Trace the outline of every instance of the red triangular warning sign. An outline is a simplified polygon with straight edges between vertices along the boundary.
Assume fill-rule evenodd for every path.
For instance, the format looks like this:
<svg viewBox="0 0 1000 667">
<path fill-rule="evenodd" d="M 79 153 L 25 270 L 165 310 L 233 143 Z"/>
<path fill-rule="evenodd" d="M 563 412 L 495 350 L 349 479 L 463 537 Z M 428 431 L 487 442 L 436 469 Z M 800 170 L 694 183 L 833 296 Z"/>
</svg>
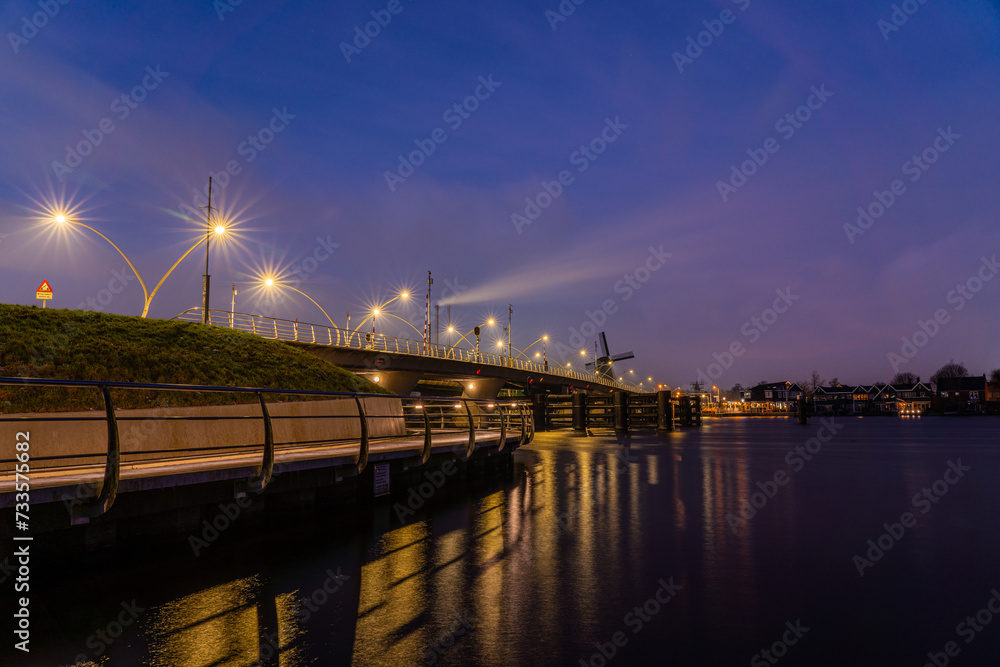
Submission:
<svg viewBox="0 0 1000 667">
<path fill-rule="evenodd" d="M 46 292 L 50 293 L 53 291 L 49 284 L 48 284 L 47 280 L 43 280 L 42 284 L 38 287 L 37 292 Z"/>
</svg>

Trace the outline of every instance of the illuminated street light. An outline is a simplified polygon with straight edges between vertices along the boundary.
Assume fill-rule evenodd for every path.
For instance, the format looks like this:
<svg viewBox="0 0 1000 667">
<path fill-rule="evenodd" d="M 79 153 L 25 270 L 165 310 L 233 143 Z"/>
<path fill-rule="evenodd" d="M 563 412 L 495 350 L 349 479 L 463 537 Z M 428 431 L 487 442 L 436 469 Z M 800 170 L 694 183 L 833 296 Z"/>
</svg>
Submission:
<svg viewBox="0 0 1000 667">
<path fill-rule="evenodd" d="M 548 337 L 547 334 L 540 337 L 523 349 L 520 353 L 515 359 L 524 354 L 526 360 L 530 360 L 527 355 L 527 351 L 533 346 L 538 343 L 541 342 L 547 341 Z M 535 357 L 541 356 L 536 353 Z"/>
<path fill-rule="evenodd" d="M 167 278 L 180 263 L 203 242 L 205 242 L 207 238 L 199 238 L 199 240 L 190 248 L 172 265 L 147 297 L 143 312 L 141 317 L 146 317 L 150 304 L 160 288 Z M 228 231 L 227 227 L 223 225 L 217 225 L 214 230 L 217 237 L 224 237 Z"/>
<path fill-rule="evenodd" d="M 381 304 L 377 304 L 371 311 L 371 313 L 360 322 L 354 331 L 356 332 L 360 330 L 369 319 L 372 319 L 372 334 L 375 334 L 375 318 L 377 318 L 388 305 L 400 298 L 405 299 L 409 298 L 410 294 L 406 291 L 403 291 L 396 296 Z"/>
<path fill-rule="evenodd" d="M 290 285 L 278 282 L 274 279 L 269 277 L 261 281 L 263 285 L 268 288 L 289 289 L 303 296 L 316 305 L 327 318 L 333 328 L 336 329 L 337 327 L 335 323 L 322 306 L 311 297 L 300 290 Z"/>
<path fill-rule="evenodd" d="M 52 217 L 54 222 L 60 225 L 72 225 L 85 228 L 95 233 L 108 242 L 125 260 L 132 271 L 136 276 L 144 292 L 144 301 L 145 305 L 142 317 L 146 316 L 150 297 L 145 284 L 142 278 L 130 260 L 120 248 L 106 236 L 101 232 L 86 224 L 77 220 L 70 219 L 65 213 L 60 212 Z"/>
</svg>

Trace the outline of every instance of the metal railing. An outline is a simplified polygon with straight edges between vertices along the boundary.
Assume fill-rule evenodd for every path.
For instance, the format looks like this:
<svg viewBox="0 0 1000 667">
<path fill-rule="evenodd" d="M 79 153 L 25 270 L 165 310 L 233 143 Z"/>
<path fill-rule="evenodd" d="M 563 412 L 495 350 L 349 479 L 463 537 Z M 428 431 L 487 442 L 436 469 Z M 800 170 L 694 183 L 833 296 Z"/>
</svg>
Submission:
<svg viewBox="0 0 1000 667">
<path fill-rule="evenodd" d="M 554 364 L 543 364 L 521 359 L 511 359 L 506 355 L 484 352 L 468 348 L 426 343 L 422 341 L 388 336 L 376 333 L 346 330 L 319 324 L 303 323 L 264 316 L 209 309 L 209 324 L 236 329 L 271 339 L 397 354 L 401 354 L 476 363 L 568 378 L 632 392 L 641 391 L 638 387 L 593 373 L 576 371 Z M 202 322 L 201 307 L 186 310 L 172 319 L 198 323 Z"/>
<path fill-rule="evenodd" d="M 405 458 L 406 467 L 418 467 L 427 463 L 435 447 L 447 446 L 453 450 L 457 441 L 460 445 L 457 458 L 467 461 L 488 438 L 491 447 L 495 437 L 484 438 L 484 432 L 500 432 L 496 444 L 497 453 L 505 451 L 511 434 L 519 437 L 512 450 L 530 442 L 534 434 L 529 405 L 508 399 L 494 400 L 302 390 L 66 380 L 0 377 L 0 386 L 91 388 L 101 393 L 104 415 L 83 416 L 54 412 L 43 412 L 15 416 L 0 414 L 0 423 L 12 423 L 23 429 L 37 422 L 103 422 L 107 424 L 107 450 L 102 454 L 79 452 L 46 458 L 46 470 L 66 470 L 98 465 L 97 460 L 103 459 L 104 473 L 99 493 L 71 510 L 74 523 L 105 514 L 115 502 L 123 464 L 176 462 L 196 455 L 202 462 L 238 454 L 257 454 L 260 468 L 240 486 L 245 491 L 262 491 L 272 480 L 277 453 L 301 447 L 329 447 L 328 457 L 342 458 L 349 453 L 353 460 L 338 467 L 336 480 L 361 474 L 367 466 L 372 441 L 399 444 L 403 448 L 396 458 Z M 214 422 L 233 420 L 261 421 L 263 442 L 178 447 L 156 450 L 123 447 L 120 431 L 120 422 Z M 229 400 L 211 405 L 181 407 L 217 407 L 249 404 L 234 399 L 241 395 L 260 405 L 260 415 L 178 415 L 140 416 L 117 413 L 112 391 L 229 393 Z M 361 437 L 338 437 L 306 442 L 275 442 L 274 422 L 300 419 L 357 421 Z M 354 403 L 354 414 L 277 415 L 268 408 L 287 402 L 290 396 L 306 400 L 339 399 Z M 367 412 L 362 399 L 388 399 L 399 402 L 399 411 L 384 414 Z M 17 474 L 16 458 L 0 458 L 0 479 Z M 398 433 L 384 436 L 371 435 L 378 420 L 389 420 Z M 246 461 L 233 463 L 232 468 L 247 468 Z M 344 451 L 344 444 L 357 444 L 356 450 Z"/>
</svg>

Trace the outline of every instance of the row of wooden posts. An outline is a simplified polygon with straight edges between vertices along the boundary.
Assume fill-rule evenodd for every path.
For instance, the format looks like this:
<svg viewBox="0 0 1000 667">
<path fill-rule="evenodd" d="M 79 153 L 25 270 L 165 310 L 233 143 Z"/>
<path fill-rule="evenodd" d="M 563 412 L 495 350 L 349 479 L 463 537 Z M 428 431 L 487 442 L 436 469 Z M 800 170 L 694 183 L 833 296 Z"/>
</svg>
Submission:
<svg viewBox="0 0 1000 667">
<path fill-rule="evenodd" d="M 699 396 L 673 396 L 667 391 L 645 394 L 629 394 L 619 391 L 609 396 L 578 392 L 568 395 L 539 393 L 532 395 L 533 418 L 536 431 L 541 431 L 570 428 L 577 432 L 584 432 L 592 428 L 609 428 L 620 434 L 644 428 L 655 428 L 660 434 L 669 433 L 676 427 L 701 426 L 701 405 Z"/>
</svg>

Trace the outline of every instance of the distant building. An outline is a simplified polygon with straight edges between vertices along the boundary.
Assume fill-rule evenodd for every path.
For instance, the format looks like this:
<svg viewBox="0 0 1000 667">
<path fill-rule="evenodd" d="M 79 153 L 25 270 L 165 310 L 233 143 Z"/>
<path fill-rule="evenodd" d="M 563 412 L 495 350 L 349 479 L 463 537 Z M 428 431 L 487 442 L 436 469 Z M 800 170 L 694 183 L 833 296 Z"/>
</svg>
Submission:
<svg viewBox="0 0 1000 667">
<path fill-rule="evenodd" d="M 987 379 L 985 375 L 979 376 L 952 378 L 939 378 L 937 385 L 937 397 L 942 408 L 946 411 L 951 411 L 980 413 L 984 411 L 984 404 L 989 398 Z"/>
<path fill-rule="evenodd" d="M 813 406 L 813 411 L 818 414 L 858 414 L 862 412 L 862 408 L 867 406 L 869 393 L 869 388 L 844 385 L 837 385 L 826 387 L 817 387 L 812 394 Z M 855 401 L 855 394 L 857 389 L 859 396 L 864 396 L 864 401 Z"/>
<path fill-rule="evenodd" d="M 741 391 L 741 399 L 744 405 L 744 410 L 751 412 L 788 412 L 794 410 L 803 392 L 796 383 L 784 382 L 764 383 Z"/>
<path fill-rule="evenodd" d="M 873 395 L 871 403 L 872 412 L 883 414 L 921 414 L 931 407 L 934 393 L 928 386 L 921 382 L 909 384 L 883 385 Z"/>
</svg>

